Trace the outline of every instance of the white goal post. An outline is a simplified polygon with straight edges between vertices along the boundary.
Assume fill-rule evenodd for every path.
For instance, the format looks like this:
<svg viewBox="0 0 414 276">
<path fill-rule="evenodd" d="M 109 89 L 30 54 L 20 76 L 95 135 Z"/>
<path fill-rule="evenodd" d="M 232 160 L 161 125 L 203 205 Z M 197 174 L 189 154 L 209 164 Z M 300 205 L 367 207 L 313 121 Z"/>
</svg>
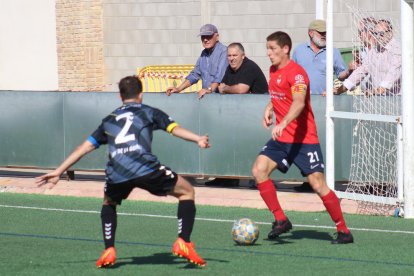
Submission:
<svg viewBox="0 0 414 276">
<path fill-rule="evenodd" d="M 327 94 L 326 99 L 326 178 L 330 188 L 334 189 L 335 177 L 334 164 L 335 135 L 334 131 L 335 119 L 351 119 L 364 122 L 371 121 L 379 122 L 379 124 L 389 124 L 394 125 L 396 134 L 395 142 L 397 147 L 395 160 L 396 166 L 397 192 L 395 197 L 383 197 L 376 195 L 360 195 L 353 193 L 351 197 L 347 192 L 335 191 L 340 198 L 347 198 L 364 201 L 377 202 L 393 205 L 399 204 L 404 207 L 404 218 L 414 218 L 414 69 L 413 46 L 413 0 L 400 0 L 400 9 L 401 44 L 402 60 L 401 99 L 401 112 L 398 114 L 369 114 L 361 112 L 345 112 L 334 110 L 333 81 L 332 77 L 326 79 Z M 326 76 L 333 76 L 333 4 L 334 0 L 316 0 L 316 10 L 320 11 L 325 9 L 321 5 L 326 5 L 327 39 L 327 49 Z"/>
</svg>

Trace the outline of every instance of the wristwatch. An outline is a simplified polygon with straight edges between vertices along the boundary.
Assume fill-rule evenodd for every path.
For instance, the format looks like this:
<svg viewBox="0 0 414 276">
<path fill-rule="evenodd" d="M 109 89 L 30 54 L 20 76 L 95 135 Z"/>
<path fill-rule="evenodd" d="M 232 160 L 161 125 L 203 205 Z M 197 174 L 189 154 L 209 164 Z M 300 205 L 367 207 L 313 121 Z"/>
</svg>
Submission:
<svg viewBox="0 0 414 276">
<path fill-rule="evenodd" d="M 212 88 L 210 87 L 207 88 L 207 89 L 209 92 L 210 94 L 212 92 Z"/>
</svg>

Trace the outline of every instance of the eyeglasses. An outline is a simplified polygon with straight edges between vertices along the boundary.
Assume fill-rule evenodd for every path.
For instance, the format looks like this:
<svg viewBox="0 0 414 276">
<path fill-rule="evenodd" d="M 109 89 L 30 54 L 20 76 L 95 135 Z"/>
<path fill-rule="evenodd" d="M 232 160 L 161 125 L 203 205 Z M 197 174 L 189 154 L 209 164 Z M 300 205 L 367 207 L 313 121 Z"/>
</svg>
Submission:
<svg viewBox="0 0 414 276">
<path fill-rule="evenodd" d="M 373 32 L 374 35 L 377 35 L 382 37 L 389 32 L 391 31 L 389 30 L 385 31 L 381 31 Z"/>
</svg>

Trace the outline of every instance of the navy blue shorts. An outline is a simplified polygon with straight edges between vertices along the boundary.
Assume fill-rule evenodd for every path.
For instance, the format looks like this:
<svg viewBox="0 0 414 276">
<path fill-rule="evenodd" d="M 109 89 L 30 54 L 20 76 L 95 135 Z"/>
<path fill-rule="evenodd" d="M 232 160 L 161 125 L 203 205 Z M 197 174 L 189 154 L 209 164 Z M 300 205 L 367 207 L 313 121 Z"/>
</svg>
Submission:
<svg viewBox="0 0 414 276">
<path fill-rule="evenodd" d="M 160 196 L 165 196 L 171 192 L 175 186 L 178 179 L 178 175 L 169 168 L 161 165 L 158 169 L 153 172 L 141 177 L 121 183 L 111 184 L 106 183 L 104 190 L 105 195 L 115 202 L 120 205 L 123 199 L 127 198 L 134 188 L 140 188 L 145 190 L 155 195 Z"/>
<path fill-rule="evenodd" d="M 264 155 L 268 157 L 277 163 L 277 169 L 283 173 L 287 172 L 292 163 L 296 165 L 300 170 L 302 175 L 306 176 L 315 172 L 324 172 L 324 165 L 322 152 L 319 144 L 284 143 L 280 142 L 271 139 L 267 143 L 263 148 L 259 154 L 260 155 Z"/>
</svg>

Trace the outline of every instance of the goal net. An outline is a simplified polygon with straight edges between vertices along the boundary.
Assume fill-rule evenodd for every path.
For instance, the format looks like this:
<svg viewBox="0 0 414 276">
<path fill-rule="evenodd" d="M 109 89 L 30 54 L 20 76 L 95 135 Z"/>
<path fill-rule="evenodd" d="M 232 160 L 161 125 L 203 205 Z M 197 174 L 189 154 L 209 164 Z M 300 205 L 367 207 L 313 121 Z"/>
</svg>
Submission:
<svg viewBox="0 0 414 276">
<path fill-rule="evenodd" d="M 401 76 L 401 47 L 399 29 L 399 21 L 395 14 L 368 12 L 358 6 L 359 1 L 344 1 L 351 18 L 351 30 L 353 47 L 351 66 L 354 70 L 345 84 L 355 86 L 347 92 L 348 96 L 352 96 L 352 110 L 353 116 L 347 116 L 353 120 L 352 147 L 349 182 L 345 192 L 340 192 L 339 197 L 357 200 L 359 213 L 372 214 L 390 214 L 396 210 L 402 196 L 402 179 L 401 175 L 402 165 L 402 130 L 400 122 L 401 110 L 400 84 Z"/>
</svg>

